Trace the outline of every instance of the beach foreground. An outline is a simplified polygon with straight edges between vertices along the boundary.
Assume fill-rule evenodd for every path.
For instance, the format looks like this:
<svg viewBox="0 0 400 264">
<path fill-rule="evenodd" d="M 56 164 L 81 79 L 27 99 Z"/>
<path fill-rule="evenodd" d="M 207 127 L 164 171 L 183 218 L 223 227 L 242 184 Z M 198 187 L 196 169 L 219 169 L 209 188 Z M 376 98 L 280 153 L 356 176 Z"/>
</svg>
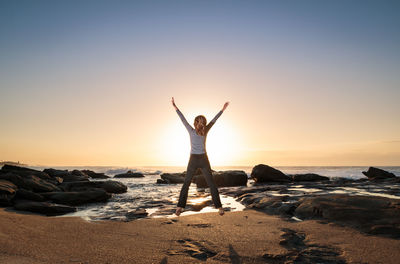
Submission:
<svg viewBox="0 0 400 264">
<path fill-rule="evenodd" d="M 227 212 L 222 217 L 215 212 L 168 218 L 160 218 L 142 219 L 128 222 L 108 221 L 87 221 L 78 217 L 49 217 L 33 214 L 20 214 L 0 207 L 0 263 L 170 263 L 316 263 L 397 263 L 400 258 L 400 240 L 363 234 L 356 230 L 331 223 L 325 223 L 315 220 L 292 222 L 251 209 L 234 212 Z"/>
</svg>

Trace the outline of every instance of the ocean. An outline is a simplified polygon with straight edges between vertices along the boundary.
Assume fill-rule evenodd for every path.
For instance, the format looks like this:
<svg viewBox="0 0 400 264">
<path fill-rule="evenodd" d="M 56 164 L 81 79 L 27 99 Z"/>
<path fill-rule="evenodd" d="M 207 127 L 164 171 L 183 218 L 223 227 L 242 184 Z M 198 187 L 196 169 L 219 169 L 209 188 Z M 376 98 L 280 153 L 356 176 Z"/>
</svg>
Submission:
<svg viewBox="0 0 400 264">
<path fill-rule="evenodd" d="M 80 170 L 87 169 L 97 172 L 102 172 L 111 177 L 117 174 L 124 173 L 130 170 L 136 172 L 141 172 L 146 176 L 142 178 L 116 178 L 115 180 L 119 181 L 127 185 L 128 189 L 126 193 L 119 194 L 115 194 L 105 203 L 93 203 L 81 206 L 77 206 L 77 212 L 67 214 L 56 217 L 75 216 L 79 216 L 88 221 L 103 220 L 109 220 L 126 221 L 128 213 L 138 209 L 145 209 L 149 217 L 174 217 L 174 213 L 182 184 L 157 184 L 156 181 L 160 178 L 160 174 L 165 173 L 183 172 L 187 167 L 157 166 L 128 167 L 98 166 L 58 166 L 51 168 L 72 170 L 76 169 Z M 361 172 L 368 170 L 368 166 L 277 166 L 273 168 L 278 169 L 287 174 L 315 173 L 332 178 L 346 178 L 357 179 L 366 178 Z M 192 183 L 189 189 L 187 204 L 197 204 L 211 199 L 208 188 L 198 188 Z M 242 210 L 246 207 L 232 197 L 220 194 L 222 205 L 232 211 L 238 211 Z M 249 176 L 248 186 L 255 182 L 250 177 L 253 166 L 227 166 L 223 167 L 213 166 L 212 169 L 216 171 L 225 170 L 242 170 Z M 208 212 L 218 212 L 213 206 L 209 205 L 198 211 L 185 210 L 181 215 L 185 215 Z M 377 167 L 393 173 L 400 177 L 400 166 L 377 166 Z M 34 169 L 42 170 L 50 167 L 34 166 L 27 166 Z M 301 189 L 305 190 L 303 186 L 298 186 L 299 190 Z M 375 195 L 381 195 L 379 189 Z"/>
</svg>

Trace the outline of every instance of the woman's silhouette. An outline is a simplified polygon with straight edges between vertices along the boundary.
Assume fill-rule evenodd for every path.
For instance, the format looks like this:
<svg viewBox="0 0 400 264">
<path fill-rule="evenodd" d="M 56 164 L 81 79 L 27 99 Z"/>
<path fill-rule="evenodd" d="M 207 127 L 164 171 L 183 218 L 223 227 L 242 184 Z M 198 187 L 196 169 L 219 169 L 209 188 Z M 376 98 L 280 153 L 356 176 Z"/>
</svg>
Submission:
<svg viewBox="0 0 400 264">
<path fill-rule="evenodd" d="M 210 123 L 206 125 L 206 118 L 202 115 L 197 116 L 194 121 L 194 128 L 188 123 L 184 116 L 175 104 L 173 96 L 172 99 L 172 104 L 183 123 L 188 131 L 190 136 L 191 146 L 190 158 L 188 163 L 185 180 L 182 186 L 177 207 L 175 214 L 179 216 L 183 211 L 187 201 L 188 191 L 193 176 L 197 169 L 200 168 L 205 178 L 210 189 L 214 206 L 219 209 L 219 214 L 224 215 L 224 210 L 221 203 L 218 190 L 212 176 L 212 173 L 205 146 L 207 133 L 230 103 L 228 102 L 225 103 L 222 110 L 218 112 L 214 119 L 210 121 Z"/>
</svg>

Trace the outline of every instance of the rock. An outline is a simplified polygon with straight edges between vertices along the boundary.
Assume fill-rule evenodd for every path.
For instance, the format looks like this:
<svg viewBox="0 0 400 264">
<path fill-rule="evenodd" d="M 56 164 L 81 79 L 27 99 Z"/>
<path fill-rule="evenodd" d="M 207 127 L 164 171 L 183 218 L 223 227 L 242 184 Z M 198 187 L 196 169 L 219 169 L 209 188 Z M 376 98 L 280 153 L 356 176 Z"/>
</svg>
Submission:
<svg viewBox="0 0 400 264">
<path fill-rule="evenodd" d="M 133 178 L 144 177 L 144 175 L 142 173 L 138 172 L 133 172 L 130 170 L 125 173 L 115 175 L 114 178 Z"/>
<path fill-rule="evenodd" d="M 89 181 L 89 176 L 83 173 L 80 173 L 80 171 L 76 170 L 74 171 L 77 171 L 73 174 L 72 172 L 68 174 L 64 175 L 63 180 L 63 182 L 67 182 L 84 181 Z M 77 173 L 78 171 L 79 173 Z"/>
<path fill-rule="evenodd" d="M 22 188 L 36 192 L 45 192 L 58 191 L 62 190 L 55 185 L 34 175 L 28 175 L 22 176 L 18 175 L 13 172 L 12 173 L 8 173 L 0 174 L 0 179 L 5 179 L 13 183 L 19 187 L 17 188 Z"/>
<path fill-rule="evenodd" d="M 42 171 L 46 173 L 52 177 L 57 177 L 64 178 L 64 176 L 69 176 L 71 173 L 67 170 L 59 170 L 51 168 L 47 168 L 49 169 L 45 169 Z"/>
<path fill-rule="evenodd" d="M 368 171 L 367 172 L 363 171 L 362 173 L 366 176 L 367 176 L 369 180 L 377 180 L 391 178 L 395 178 L 396 176 L 394 174 L 378 168 L 373 167 L 369 167 Z"/>
<path fill-rule="evenodd" d="M 189 205 L 190 210 L 197 211 L 201 211 L 203 208 L 212 204 L 212 201 L 210 200 L 205 200 L 200 203 L 192 204 Z"/>
<path fill-rule="evenodd" d="M 166 180 L 162 179 L 157 179 L 157 182 L 155 183 L 160 184 L 168 184 L 168 182 Z"/>
<path fill-rule="evenodd" d="M 238 170 L 229 170 L 227 171 L 223 171 L 212 173 L 214 181 L 218 188 L 219 187 L 242 186 L 246 186 L 248 178 L 246 173 L 244 171 Z M 194 178 L 193 182 L 196 183 L 197 187 L 200 188 L 205 188 L 209 187 L 204 176 L 202 175 L 197 175 L 199 176 L 194 176 Z"/>
<path fill-rule="evenodd" d="M 321 218 L 358 228 L 367 233 L 371 232 L 377 234 L 394 238 L 400 238 L 399 233 L 388 234 L 387 230 L 391 229 L 395 230 L 400 229 L 400 201 L 397 199 L 391 199 L 383 197 L 373 196 L 353 196 L 344 194 L 324 195 L 313 197 L 305 197 L 300 200 L 300 204 L 296 209 L 294 213 L 296 217 L 303 219 Z M 373 229 L 373 226 L 386 226 L 383 228 L 377 228 Z"/>
<path fill-rule="evenodd" d="M 28 177 L 32 175 L 33 175 L 40 178 L 53 184 L 56 184 L 56 180 L 50 176 L 50 175 L 45 172 L 24 167 L 15 166 L 11 165 L 4 165 L 1 170 L 2 173 L 6 173 L 8 172 L 16 174 L 24 178 L 24 177 Z"/>
<path fill-rule="evenodd" d="M 39 213 L 49 216 L 62 215 L 68 213 L 77 211 L 76 210 L 76 208 L 64 205 L 57 204 L 46 202 L 31 201 L 25 200 L 17 200 L 14 204 L 14 208 L 17 210 L 27 211 Z"/>
<path fill-rule="evenodd" d="M 43 201 L 45 200 L 43 196 L 37 193 L 35 193 L 31 191 L 24 189 L 18 189 L 16 193 L 15 199 L 26 200 L 39 201 Z"/>
<path fill-rule="evenodd" d="M 59 188 L 55 185 L 40 178 L 33 175 L 31 176 L 24 179 L 25 184 L 29 187 L 27 189 L 31 190 L 35 192 L 45 192 L 60 191 L 60 188 Z"/>
<path fill-rule="evenodd" d="M 0 206 L 8 206 L 12 205 L 12 200 L 14 197 L 18 188 L 16 185 L 11 182 L 7 180 L 1 179 L 0 182 Z"/>
<path fill-rule="evenodd" d="M 25 188 L 27 186 L 24 181 L 24 179 L 20 176 L 14 173 L 9 172 L 7 173 L 1 173 L 0 175 L 0 179 L 8 180 L 9 181 L 16 185 L 19 188 Z"/>
<path fill-rule="evenodd" d="M 325 176 L 323 176 L 313 173 L 308 173 L 304 174 L 297 174 L 289 175 L 287 176 L 291 177 L 292 181 L 298 182 L 303 181 L 326 181 L 330 180 L 330 178 Z"/>
<path fill-rule="evenodd" d="M 251 176 L 257 183 L 264 182 L 289 182 L 291 179 L 286 175 L 282 172 L 276 169 L 264 164 L 260 164 L 253 167 L 251 174 Z"/>
<path fill-rule="evenodd" d="M 141 208 L 137 209 L 133 211 L 129 211 L 126 215 L 126 218 L 130 220 L 133 219 L 139 218 L 146 217 L 148 214 L 145 209 Z"/>
<path fill-rule="evenodd" d="M 56 192 L 42 193 L 43 196 L 48 199 L 60 204 L 74 205 L 78 205 L 83 204 L 95 202 L 104 202 L 111 198 L 111 194 L 102 189 L 98 188 L 94 188 L 85 191 L 65 192 Z"/>
<path fill-rule="evenodd" d="M 186 177 L 186 173 L 164 173 L 159 176 L 166 182 L 169 183 L 184 183 L 185 177 Z"/>
<path fill-rule="evenodd" d="M 111 193 L 123 193 L 127 191 L 127 186 L 120 182 L 111 180 L 107 180 L 109 181 L 87 181 L 67 182 L 63 183 L 58 186 L 63 189 L 65 191 L 81 191 L 93 188 L 101 188 L 105 190 L 106 192 Z"/>
<path fill-rule="evenodd" d="M 100 179 L 111 178 L 103 173 L 97 173 L 93 171 L 89 170 L 80 170 L 91 178 L 98 178 Z"/>
<path fill-rule="evenodd" d="M 104 189 L 106 192 L 111 193 L 123 193 L 127 192 L 127 186 L 120 182 L 111 180 L 107 180 L 109 181 L 96 181 L 95 183 L 96 187 Z"/>
</svg>

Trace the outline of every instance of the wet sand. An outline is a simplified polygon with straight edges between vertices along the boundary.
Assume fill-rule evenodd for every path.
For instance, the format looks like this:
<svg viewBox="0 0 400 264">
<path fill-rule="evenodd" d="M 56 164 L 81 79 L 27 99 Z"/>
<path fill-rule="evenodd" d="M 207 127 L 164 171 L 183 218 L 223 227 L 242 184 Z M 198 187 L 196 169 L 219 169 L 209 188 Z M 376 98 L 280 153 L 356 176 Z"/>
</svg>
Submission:
<svg viewBox="0 0 400 264">
<path fill-rule="evenodd" d="M 289 222 L 277 217 L 253 210 L 227 212 L 222 216 L 214 212 L 168 218 L 146 218 L 129 222 L 122 222 L 105 220 L 89 222 L 78 217 L 49 217 L 32 214 L 23 214 L 0 208 L 0 263 L 175 263 L 280 263 L 303 260 L 313 262 L 318 258 L 326 263 L 397 263 L 400 258 L 400 240 L 362 234 L 358 231 L 348 227 L 342 227 L 332 223 L 325 224 L 315 220 L 299 222 Z"/>
</svg>

